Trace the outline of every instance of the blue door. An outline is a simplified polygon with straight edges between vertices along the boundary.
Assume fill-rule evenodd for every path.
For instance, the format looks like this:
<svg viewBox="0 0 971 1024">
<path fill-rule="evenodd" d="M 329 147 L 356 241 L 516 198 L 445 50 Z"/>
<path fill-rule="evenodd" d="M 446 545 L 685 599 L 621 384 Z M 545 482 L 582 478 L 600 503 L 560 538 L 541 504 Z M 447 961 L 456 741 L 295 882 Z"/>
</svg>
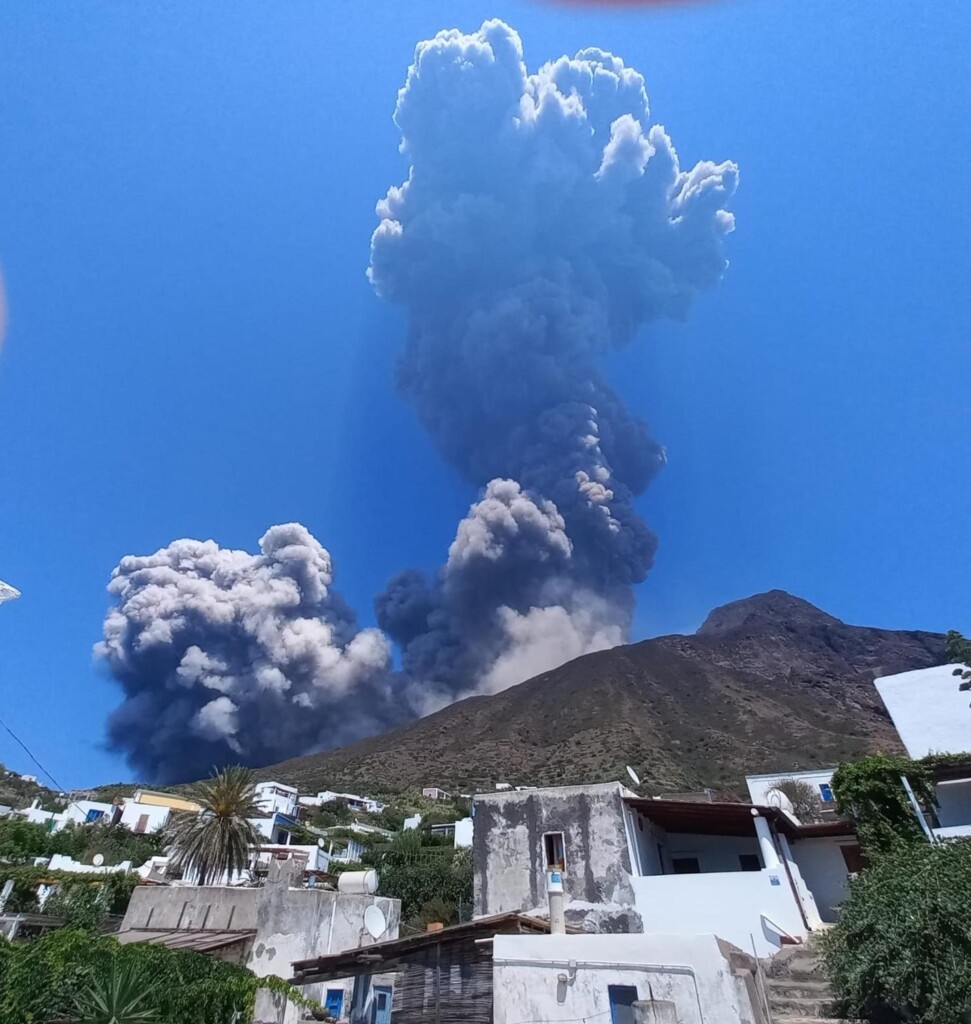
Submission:
<svg viewBox="0 0 971 1024">
<path fill-rule="evenodd" d="M 391 1019 L 392 991 L 391 987 L 387 986 L 375 986 L 373 990 L 373 1024 L 390 1024 Z"/>
<path fill-rule="evenodd" d="M 342 1015 L 344 996 L 344 991 L 341 989 L 328 989 L 326 994 L 325 1007 L 328 1014 L 335 1019 L 339 1019 Z"/>
<path fill-rule="evenodd" d="M 611 1017 L 611 1024 L 634 1024 L 633 1003 L 638 999 L 636 986 L 620 986 L 610 985 L 608 989 Z"/>
</svg>

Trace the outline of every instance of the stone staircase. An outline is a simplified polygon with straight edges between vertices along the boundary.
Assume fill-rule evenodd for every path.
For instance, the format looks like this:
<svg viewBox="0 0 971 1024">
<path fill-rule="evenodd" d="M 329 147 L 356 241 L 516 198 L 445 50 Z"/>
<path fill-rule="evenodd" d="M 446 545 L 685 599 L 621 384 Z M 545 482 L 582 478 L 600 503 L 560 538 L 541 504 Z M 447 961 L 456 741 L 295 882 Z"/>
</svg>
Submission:
<svg viewBox="0 0 971 1024">
<path fill-rule="evenodd" d="M 770 1015 L 771 1024 L 828 1024 L 841 1019 L 833 1016 L 833 993 L 824 971 L 821 957 L 810 938 L 808 943 L 785 947 L 773 957 L 762 961 L 762 966 Z"/>
</svg>

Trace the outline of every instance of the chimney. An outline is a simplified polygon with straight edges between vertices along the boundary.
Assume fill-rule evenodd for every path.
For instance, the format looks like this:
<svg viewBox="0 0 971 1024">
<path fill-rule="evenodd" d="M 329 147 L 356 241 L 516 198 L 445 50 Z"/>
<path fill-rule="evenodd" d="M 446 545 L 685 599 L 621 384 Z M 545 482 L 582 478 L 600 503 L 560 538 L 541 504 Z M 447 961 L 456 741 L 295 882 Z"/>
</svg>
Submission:
<svg viewBox="0 0 971 1024">
<path fill-rule="evenodd" d="M 564 894 L 562 872 L 557 870 L 547 872 L 547 888 L 549 908 L 550 934 L 565 934 Z"/>
</svg>

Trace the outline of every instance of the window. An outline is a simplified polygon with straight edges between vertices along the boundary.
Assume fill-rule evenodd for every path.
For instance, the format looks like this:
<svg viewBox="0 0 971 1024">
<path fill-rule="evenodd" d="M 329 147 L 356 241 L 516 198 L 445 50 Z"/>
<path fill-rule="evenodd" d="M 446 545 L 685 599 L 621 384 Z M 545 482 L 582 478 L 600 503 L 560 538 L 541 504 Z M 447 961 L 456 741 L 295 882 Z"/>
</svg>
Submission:
<svg viewBox="0 0 971 1024">
<path fill-rule="evenodd" d="M 834 802 L 831 786 L 825 783 L 823 784 L 819 784 L 819 789 L 821 798 L 824 803 L 830 803 Z"/>
<path fill-rule="evenodd" d="M 546 833 L 544 837 L 545 864 L 547 870 L 565 870 L 565 854 L 563 833 Z"/>
<path fill-rule="evenodd" d="M 739 863 L 742 871 L 761 871 L 760 857 L 756 854 L 748 853 L 746 854 L 739 854 Z"/>
<path fill-rule="evenodd" d="M 674 857 L 671 861 L 673 873 L 678 874 L 687 874 L 700 873 L 700 865 L 697 857 Z"/>
</svg>

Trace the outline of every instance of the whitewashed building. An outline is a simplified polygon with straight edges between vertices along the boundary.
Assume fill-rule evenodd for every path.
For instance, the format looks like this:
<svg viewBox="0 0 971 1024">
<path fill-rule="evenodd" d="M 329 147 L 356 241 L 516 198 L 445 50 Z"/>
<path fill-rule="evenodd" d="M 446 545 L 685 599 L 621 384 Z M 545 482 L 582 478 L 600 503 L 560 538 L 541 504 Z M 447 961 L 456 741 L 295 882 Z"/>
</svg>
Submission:
<svg viewBox="0 0 971 1024">
<path fill-rule="evenodd" d="M 269 816 L 277 813 L 292 817 L 296 816 L 298 804 L 298 792 L 297 788 L 271 781 L 257 783 L 254 789 L 256 804 Z"/>
<path fill-rule="evenodd" d="M 851 823 L 834 821 L 803 825 L 779 808 L 738 803 L 705 803 L 641 798 L 618 783 L 483 794 L 474 799 L 473 855 L 476 916 L 510 912 L 545 913 L 547 872 L 562 872 L 568 922 L 603 932 L 713 934 L 745 950 L 768 956 L 787 942 L 798 941 L 838 913 L 850 869 L 839 850 L 840 842 L 856 845 Z"/>
<path fill-rule="evenodd" d="M 951 762 L 935 768 L 936 819 L 926 823 L 934 838 L 945 839 L 971 835 L 971 694 L 959 689 L 961 680 L 955 676 L 956 665 L 944 665 L 878 678 L 875 684 L 909 756 L 915 760 L 936 754 L 952 755 Z"/>
</svg>

